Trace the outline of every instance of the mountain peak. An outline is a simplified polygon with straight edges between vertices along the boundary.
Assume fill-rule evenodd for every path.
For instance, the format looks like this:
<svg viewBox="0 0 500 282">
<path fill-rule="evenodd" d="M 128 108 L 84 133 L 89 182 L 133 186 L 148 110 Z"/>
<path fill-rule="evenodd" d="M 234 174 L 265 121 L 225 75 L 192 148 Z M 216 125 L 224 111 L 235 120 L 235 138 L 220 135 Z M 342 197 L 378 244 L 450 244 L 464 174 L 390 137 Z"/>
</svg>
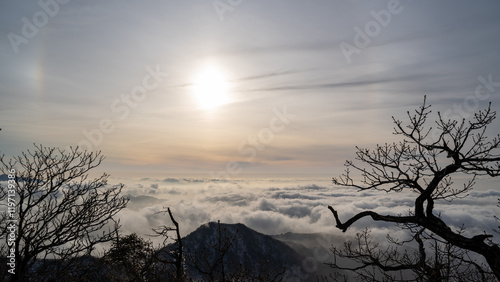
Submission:
<svg viewBox="0 0 500 282">
<path fill-rule="evenodd" d="M 258 232 L 240 223 L 232 224 L 213 222 L 207 222 L 182 239 L 186 259 L 186 270 L 193 279 L 211 279 L 215 276 L 220 278 L 224 271 L 227 278 L 243 278 L 252 280 L 258 277 L 272 277 L 289 275 L 290 270 L 300 268 L 304 258 L 288 245 L 267 235 Z M 167 251 L 175 250 L 175 245 L 166 246 Z"/>
</svg>

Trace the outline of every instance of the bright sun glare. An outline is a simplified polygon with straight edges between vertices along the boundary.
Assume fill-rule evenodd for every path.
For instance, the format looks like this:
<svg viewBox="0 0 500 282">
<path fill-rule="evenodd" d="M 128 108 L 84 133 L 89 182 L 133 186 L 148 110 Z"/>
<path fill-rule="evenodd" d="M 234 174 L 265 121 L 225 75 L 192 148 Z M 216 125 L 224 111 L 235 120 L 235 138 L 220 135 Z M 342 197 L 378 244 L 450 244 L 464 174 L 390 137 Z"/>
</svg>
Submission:
<svg viewBox="0 0 500 282">
<path fill-rule="evenodd" d="M 196 78 L 194 84 L 194 90 L 195 98 L 200 107 L 201 108 L 210 109 L 228 103 L 228 91 L 229 85 L 225 78 L 223 73 L 217 68 L 213 66 L 208 66 L 201 71 Z"/>
</svg>

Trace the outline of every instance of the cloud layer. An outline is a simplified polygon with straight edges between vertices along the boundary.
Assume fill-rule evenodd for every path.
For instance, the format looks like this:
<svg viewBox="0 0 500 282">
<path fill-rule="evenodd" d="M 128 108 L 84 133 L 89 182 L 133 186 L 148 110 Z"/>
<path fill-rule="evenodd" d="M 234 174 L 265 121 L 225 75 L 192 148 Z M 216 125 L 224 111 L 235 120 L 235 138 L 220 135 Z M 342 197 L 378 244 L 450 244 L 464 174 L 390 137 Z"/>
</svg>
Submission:
<svg viewBox="0 0 500 282">
<path fill-rule="evenodd" d="M 206 222 L 219 220 L 225 223 L 242 223 L 253 229 L 266 234 L 279 234 L 288 232 L 305 233 L 324 233 L 352 238 L 355 233 L 367 227 L 373 228 L 375 236 L 383 239 L 387 233 L 405 235 L 393 223 L 375 222 L 368 218 L 361 220 L 344 234 L 334 227 L 335 223 L 334 218 L 326 206 L 331 205 L 339 212 L 341 219 L 345 220 L 361 211 L 372 210 L 382 214 L 407 214 L 413 205 L 415 194 L 409 193 L 388 194 L 384 192 L 365 191 L 361 192 L 347 188 L 334 187 L 327 178 L 316 177 L 272 178 L 238 178 L 230 182 L 220 183 L 201 178 L 196 178 L 199 182 L 187 181 L 182 178 L 165 182 L 160 179 L 150 179 L 133 184 L 126 184 L 126 192 L 136 196 L 131 202 L 137 207 L 138 195 L 154 196 L 142 199 L 142 208 L 138 208 L 133 211 L 126 209 L 121 214 L 124 232 L 136 232 L 146 235 L 145 231 L 157 225 L 170 223 L 167 217 L 155 214 L 169 206 L 180 224 L 183 234 L 187 234 Z M 466 234 L 476 235 L 485 232 L 489 233 L 499 225 L 493 216 L 499 212 L 497 205 L 500 194 L 494 190 L 481 188 L 480 183 L 477 189 L 472 192 L 469 197 L 451 202 L 436 202 L 436 214 L 440 213 L 442 218 L 454 228 L 459 228 L 463 224 L 466 228 Z M 150 199 L 150 205 L 144 205 Z"/>
</svg>

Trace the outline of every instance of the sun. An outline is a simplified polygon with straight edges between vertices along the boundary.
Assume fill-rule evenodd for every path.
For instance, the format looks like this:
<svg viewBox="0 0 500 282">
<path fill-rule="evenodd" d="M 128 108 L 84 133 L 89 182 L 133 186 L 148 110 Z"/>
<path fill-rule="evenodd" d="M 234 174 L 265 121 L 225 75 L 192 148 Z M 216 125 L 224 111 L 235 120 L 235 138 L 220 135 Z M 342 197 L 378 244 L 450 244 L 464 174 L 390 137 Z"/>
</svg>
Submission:
<svg viewBox="0 0 500 282">
<path fill-rule="evenodd" d="M 200 71 L 196 77 L 194 83 L 194 93 L 195 99 L 199 105 L 200 108 L 207 109 L 211 109 L 228 103 L 228 95 L 229 85 L 225 77 L 223 72 L 218 68 L 210 64 Z"/>
</svg>

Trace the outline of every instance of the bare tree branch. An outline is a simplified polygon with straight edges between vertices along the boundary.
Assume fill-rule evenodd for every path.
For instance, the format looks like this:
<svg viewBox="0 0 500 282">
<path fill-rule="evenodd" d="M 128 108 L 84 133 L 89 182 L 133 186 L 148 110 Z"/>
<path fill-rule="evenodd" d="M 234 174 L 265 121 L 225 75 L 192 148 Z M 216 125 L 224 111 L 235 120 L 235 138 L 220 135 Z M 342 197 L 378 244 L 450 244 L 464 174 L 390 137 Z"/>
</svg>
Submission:
<svg viewBox="0 0 500 282">
<path fill-rule="evenodd" d="M 35 261 L 53 258 L 57 258 L 63 261 L 69 260 L 74 256 L 91 253 L 95 245 L 112 240 L 117 231 L 119 226 L 109 226 L 116 214 L 127 205 L 128 199 L 120 195 L 123 185 L 108 187 L 107 182 L 108 175 L 104 174 L 89 181 L 89 171 L 100 165 L 104 158 L 100 152 L 88 152 L 73 148 L 67 151 L 35 145 L 35 150 L 23 152 L 21 156 L 6 160 L 4 156 L 0 156 L 1 172 L 6 173 L 12 169 L 16 171 L 15 185 L 16 199 L 16 225 L 15 254 L 17 261 L 17 271 L 13 277 L 14 281 L 23 279 L 31 275 Z M 7 242 L 7 222 L 3 220 L 0 224 L 0 238 Z"/>
<path fill-rule="evenodd" d="M 478 234 L 471 237 L 455 232 L 438 216 L 434 214 L 435 202 L 441 200 L 450 201 L 454 199 L 466 197 L 475 184 L 476 177 L 485 175 L 493 177 L 500 175 L 500 135 L 489 138 L 487 132 L 488 127 L 496 117 L 496 112 L 491 111 L 491 102 L 487 109 L 479 111 L 468 121 L 464 119 L 460 121 L 446 119 L 439 113 L 434 128 L 427 125 L 431 110 L 424 97 L 424 103 L 412 113 L 407 113 L 409 121 L 407 124 L 393 117 L 395 135 L 400 136 L 403 140 L 397 143 L 378 145 L 372 150 L 357 147 L 356 161 L 346 161 L 346 171 L 339 177 L 333 178 L 333 183 L 340 186 L 351 187 L 361 190 L 376 190 L 388 192 L 397 192 L 410 191 L 416 194 L 413 210 L 408 216 L 398 215 L 381 215 L 372 211 L 364 211 L 359 213 L 342 223 L 335 208 L 329 206 L 336 220 L 336 227 L 345 232 L 350 226 L 363 217 L 370 216 L 372 220 L 416 225 L 428 230 L 455 246 L 478 253 L 485 258 L 498 279 L 500 280 L 500 247 L 488 240 L 493 235 L 487 234 Z M 452 178 L 459 173 L 472 176 L 462 187 L 455 188 Z M 356 182 L 351 171 L 357 172 L 361 178 Z"/>
</svg>

